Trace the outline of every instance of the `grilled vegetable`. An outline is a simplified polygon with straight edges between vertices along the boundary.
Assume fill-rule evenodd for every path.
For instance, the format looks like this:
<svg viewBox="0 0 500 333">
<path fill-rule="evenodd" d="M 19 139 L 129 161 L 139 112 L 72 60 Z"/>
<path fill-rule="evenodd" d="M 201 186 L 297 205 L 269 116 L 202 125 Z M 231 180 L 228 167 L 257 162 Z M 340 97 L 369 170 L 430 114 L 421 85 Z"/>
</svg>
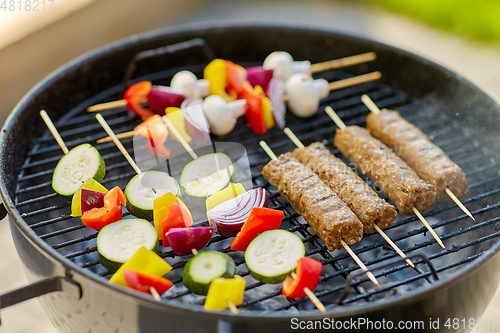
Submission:
<svg viewBox="0 0 500 333">
<path fill-rule="evenodd" d="M 81 196 L 81 209 L 83 213 L 90 210 L 94 208 L 99 208 L 104 206 L 104 200 L 105 194 L 97 191 L 88 190 L 86 189 L 82 189 Z"/>
<path fill-rule="evenodd" d="M 250 84 L 255 87 L 256 86 L 260 86 L 265 90 L 267 90 L 269 84 L 273 77 L 273 70 L 269 70 L 265 69 L 262 67 L 256 66 L 258 67 L 251 67 L 247 68 L 247 77 Z"/>
<path fill-rule="evenodd" d="M 124 270 L 129 269 L 133 271 L 149 275 L 158 276 L 162 276 L 168 273 L 172 268 L 170 265 L 154 252 L 143 247 L 142 245 L 129 260 L 122 265 L 110 279 L 109 282 L 127 287 L 128 286 L 124 275 Z"/>
<path fill-rule="evenodd" d="M 71 209 L 71 216 L 82 216 L 81 199 L 82 190 L 85 189 L 100 192 L 105 194 L 109 191 L 103 186 L 92 178 L 87 178 L 73 196 L 72 200 Z"/>
<path fill-rule="evenodd" d="M 168 238 L 166 237 L 166 233 L 173 228 L 186 228 L 191 227 L 193 221 L 190 213 L 185 206 L 178 200 L 170 206 L 167 217 L 161 221 L 162 235 L 162 242 L 163 246 L 170 246 Z"/>
<path fill-rule="evenodd" d="M 215 278 L 210 285 L 208 293 L 205 301 L 204 310 L 219 311 L 229 308 L 228 301 L 237 306 L 243 303 L 245 287 L 245 281 L 240 275 L 235 275 L 234 278 Z"/>
<path fill-rule="evenodd" d="M 198 227 L 196 228 L 171 228 L 166 232 L 166 236 L 168 243 L 171 247 L 175 254 L 180 256 L 184 256 L 192 253 L 192 250 L 199 250 L 203 248 L 210 240 L 212 235 L 212 228 L 208 227 Z"/>
<path fill-rule="evenodd" d="M 175 74 L 172 79 L 170 85 L 173 90 L 182 94 L 186 96 L 186 98 L 202 98 L 206 97 L 209 93 L 210 85 L 208 81 L 203 79 L 199 80 L 197 78 L 191 71 L 184 70 Z"/>
<path fill-rule="evenodd" d="M 236 99 L 236 94 L 229 95 L 226 91 L 226 84 L 227 76 L 226 61 L 222 59 L 215 59 L 205 67 L 203 75 L 205 80 L 209 81 L 209 87 L 210 95 L 218 95 L 224 98 L 225 102 L 230 102 Z"/>
<path fill-rule="evenodd" d="M 253 207 L 267 207 L 267 196 L 265 190 L 261 188 L 256 188 L 244 193 L 224 202 L 207 212 L 207 216 L 210 224 L 214 231 L 222 235 L 229 237 L 236 236 L 249 216 Z"/>
<path fill-rule="evenodd" d="M 245 260 L 248 268 L 252 276 L 259 281 L 265 283 L 277 283 L 282 282 L 295 268 L 299 259 L 305 256 L 305 248 L 302 242 L 298 236 L 285 230 L 278 229 L 264 232 L 255 238 L 249 245 L 245 253 Z"/>
<path fill-rule="evenodd" d="M 130 213 L 135 216 L 141 218 L 151 221 L 153 220 L 153 206 L 154 200 L 169 192 L 173 193 L 175 196 L 179 196 L 179 188 L 176 180 L 168 175 L 167 173 L 159 171 L 147 171 L 133 177 L 129 182 L 124 193 L 127 200 L 127 208 Z"/>
<path fill-rule="evenodd" d="M 97 249 L 99 253 L 100 262 L 111 271 L 115 271 L 124 263 L 134 256 L 141 247 L 145 247 L 148 250 L 158 251 L 158 244 L 156 231 L 149 221 L 139 219 L 125 219 L 111 224 L 102 228 L 97 237 Z"/>
<path fill-rule="evenodd" d="M 288 275 L 283 282 L 282 287 L 282 294 L 289 298 L 302 298 L 307 296 L 304 290 L 307 287 L 310 291 L 314 290 L 319 282 L 320 277 L 322 272 L 322 264 L 318 261 L 307 257 L 303 257 L 297 261 L 296 276 L 294 280 Z"/>
<path fill-rule="evenodd" d="M 154 288 L 159 295 L 164 293 L 173 286 L 173 283 L 169 280 L 165 278 L 146 274 L 133 271 L 129 269 L 124 269 L 123 273 L 127 284 L 129 288 L 150 294 L 151 294 L 151 288 Z"/>
<path fill-rule="evenodd" d="M 241 183 L 237 183 L 230 186 L 214 194 L 206 200 L 206 207 L 207 211 L 211 210 L 222 203 L 234 198 L 239 195 L 245 193 L 245 189 Z"/>
<path fill-rule="evenodd" d="M 122 219 L 122 210 L 121 205 L 126 205 L 126 200 L 123 193 L 119 187 L 115 187 L 107 193 L 104 197 L 104 206 L 99 208 L 94 208 L 83 213 L 81 219 L 83 224 L 87 226 L 96 230 L 101 230 L 104 226 Z"/>
<path fill-rule="evenodd" d="M 201 156 L 195 160 L 192 161 L 185 166 L 180 177 L 180 183 L 185 192 L 192 197 L 198 197 L 205 198 L 225 188 L 232 179 L 235 173 L 231 160 L 228 156 L 222 153 L 215 153 Z"/>
<path fill-rule="evenodd" d="M 52 179 L 52 186 L 55 192 L 66 197 L 72 196 L 80 187 L 85 179 L 92 178 L 98 182 L 101 182 L 105 174 L 105 164 L 103 159 L 96 148 L 95 148 L 89 144 L 82 144 L 72 149 L 64 156 L 59 161 L 54 171 Z"/>
<path fill-rule="evenodd" d="M 173 227 L 187 227 L 192 225 L 192 218 L 189 210 L 183 202 L 170 192 L 169 192 L 154 200 L 153 207 L 153 215 L 154 225 L 158 234 L 158 239 L 164 241 L 163 246 L 168 246 L 168 242 L 165 238 L 165 232 L 168 231 L 162 228 L 167 227 L 169 229 Z M 181 205 L 176 207 L 175 211 L 170 212 L 172 206 L 177 203 Z M 179 217 L 179 222 L 174 220 Z"/>
<path fill-rule="evenodd" d="M 231 257 L 225 254 L 215 251 L 208 251 L 204 252 L 200 252 L 191 259 L 188 262 L 184 267 L 182 280 L 184 284 L 191 292 L 202 295 L 207 295 L 210 284 L 213 280 L 220 277 L 231 278 L 234 276 L 235 270 L 235 265 Z"/>
<path fill-rule="evenodd" d="M 245 251 L 252 240 L 265 231 L 270 230 L 278 229 L 281 224 L 284 212 L 282 211 L 266 208 L 256 207 L 252 208 L 247 220 L 242 227 L 240 231 L 231 245 L 231 249 L 237 251 Z"/>
</svg>

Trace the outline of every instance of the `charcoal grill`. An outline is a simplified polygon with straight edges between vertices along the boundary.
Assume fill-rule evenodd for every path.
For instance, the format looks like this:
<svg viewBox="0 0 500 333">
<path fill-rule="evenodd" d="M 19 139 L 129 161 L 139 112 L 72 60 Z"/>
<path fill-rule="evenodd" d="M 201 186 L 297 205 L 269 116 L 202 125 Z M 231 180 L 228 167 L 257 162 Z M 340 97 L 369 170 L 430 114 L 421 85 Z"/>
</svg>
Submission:
<svg viewBox="0 0 500 333">
<path fill-rule="evenodd" d="M 1 139 L 1 191 L 17 249 L 27 269 L 28 280 L 35 284 L 0 297 L 1 308 L 38 296 L 56 328 L 62 332 L 261 332 L 292 331 L 291 318 L 306 320 L 329 318 L 340 320 L 363 318 L 371 320 L 424 320 L 427 329 L 429 319 L 444 321 L 449 318 L 477 318 L 482 314 L 498 285 L 500 236 L 500 175 L 496 162 L 499 157 L 500 107 L 476 87 L 456 74 L 429 61 L 404 51 L 374 42 L 316 29 L 266 25 L 226 25 L 205 27 L 197 25 L 157 31 L 118 42 L 81 57 L 55 72 L 33 89 L 16 107 L 5 124 Z M 347 125 L 364 125 L 368 111 L 361 103 L 361 94 L 367 94 L 381 107 L 399 110 L 404 117 L 418 126 L 465 171 L 470 185 L 470 192 L 462 201 L 476 217 L 475 223 L 451 202 L 438 202 L 424 215 L 446 244 L 446 250 L 441 249 L 415 216 L 401 216 L 386 232 L 417 265 L 417 270 L 409 268 L 378 234 L 366 235 L 353 249 L 381 282 L 380 289 L 370 283 L 344 250 L 330 252 L 304 221 L 261 175 L 261 167 L 270 160 L 257 144 L 263 138 L 277 154 L 294 149 L 292 142 L 276 127 L 260 138 L 252 134 L 242 119 L 233 132 L 217 141 L 239 142 L 246 147 L 251 167 L 253 185 L 267 188 L 270 207 L 285 211 L 283 227 L 298 234 L 306 245 L 307 254 L 325 264 L 321 281 L 315 293 L 327 306 L 327 314 L 319 313 L 308 299 L 289 300 L 280 295 L 279 286 L 262 284 L 250 278 L 241 254 L 229 250 L 230 239 L 214 235 L 208 248 L 227 252 L 235 259 L 238 273 L 247 279 L 246 296 L 240 315 L 203 311 L 203 298 L 189 293 L 181 283 L 182 268 L 189 257 L 178 258 L 166 247 L 159 254 L 175 267 L 168 276 L 176 285 L 157 302 L 148 296 L 108 284 L 110 274 L 99 263 L 96 248 L 96 232 L 83 226 L 78 218 L 70 218 L 70 204 L 51 189 L 51 174 L 62 153 L 38 115 L 40 108 L 46 109 L 70 148 L 84 142 L 92 143 L 106 135 L 93 116 L 85 111 L 88 106 L 121 98 L 121 84 L 128 62 L 140 51 L 181 42 L 198 37 L 203 38 L 217 56 L 246 66 L 261 64 L 266 55 L 275 50 L 288 50 L 296 59 L 317 62 L 372 51 L 378 54 L 375 62 L 317 74 L 330 82 L 376 70 L 383 72 L 382 80 L 336 91 L 323 100 L 318 114 L 305 120 L 287 114 L 287 124 L 305 144 L 322 140 L 338 158 L 340 154 L 332 145 L 336 127 L 323 111 L 327 104 L 334 108 Z M 195 48 L 140 62 L 132 81 L 151 80 L 155 84 L 168 85 L 172 76 L 181 69 L 188 69 L 200 76 L 207 61 L 201 50 Z M 95 145 L 106 161 L 107 173 L 103 185 L 124 187 L 135 173 L 112 142 Z M 140 122 L 123 108 L 101 112 L 116 133 L 131 130 Z M 133 154 L 132 139 L 124 139 L 124 146 Z M 350 291 L 341 297 L 347 281 L 352 285 Z M 437 280 L 429 264 L 437 271 Z M 469 331 L 467 326 L 456 331 Z"/>
</svg>

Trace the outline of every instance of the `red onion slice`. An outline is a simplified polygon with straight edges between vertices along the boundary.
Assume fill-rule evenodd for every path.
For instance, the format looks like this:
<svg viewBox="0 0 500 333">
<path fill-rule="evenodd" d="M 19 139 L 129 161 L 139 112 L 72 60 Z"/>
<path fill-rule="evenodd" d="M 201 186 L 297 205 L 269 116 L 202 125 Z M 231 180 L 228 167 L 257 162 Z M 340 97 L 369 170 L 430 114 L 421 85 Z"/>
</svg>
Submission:
<svg viewBox="0 0 500 333">
<path fill-rule="evenodd" d="M 200 227 L 198 228 L 172 228 L 166 233 L 166 237 L 174 253 L 180 256 L 191 254 L 193 249 L 198 250 L 202 249 L 210 240 L 212 235 L 212 227 Z"/>
<path fill-rule="evenodd" d="M 223 203 L 208 211 L 207 214 L 209 222 L 214 231 L 222 235 L 229 237 L 234 236 L 238 233 L 250 214 L 252 208 L 257 207 L 267 207 L 267 194 L 263 188 L 256 188 L 239 195 L 238 196 Z"/>
<path fill-rule="evenodd" d="M 251 67 L 247 68 L 247 78 L 250 84 L 254 87 L 258 85 L 261 86 L 264 91 L 266 91 L 270 82 L 270 81 L 273 77 L 273 70 L 269 70 L 265 69 L 262 67 Z"/>
<path fill-rule="evenodd" d="M 270 101 L 273 108 L 273 115 L 275 119 L 276 124 L 282 129 L 284 129 L 285 125 L 286 106 L 283 100 L 283 96 L 285 95 L 285 85 L 282 80 L 273 77 L 269 83 L 269 86 L 267 91 L 267 95 L 269 96 Z"/>
<path fill-rule="evenodd" d="M 105 194 L 100 192 L 84 189 L 82 189 L 81 198 L 81 206 L 82 214 L 85 212 L 94 208 L 99 208 L 104 207 L 104 198 Z"/>
<path fill-rule="evenodd" d="M 173 91 L 170 87 L 162 86 L 152 86 L 150 91 L 148 95 L 148 104 L 150 109 L 158 114 L 163 115 L 165 114 L 165 109 L 168 107 L 180 107 L 182 103 L 185 99 L 185 96 Z"/>
</svg>

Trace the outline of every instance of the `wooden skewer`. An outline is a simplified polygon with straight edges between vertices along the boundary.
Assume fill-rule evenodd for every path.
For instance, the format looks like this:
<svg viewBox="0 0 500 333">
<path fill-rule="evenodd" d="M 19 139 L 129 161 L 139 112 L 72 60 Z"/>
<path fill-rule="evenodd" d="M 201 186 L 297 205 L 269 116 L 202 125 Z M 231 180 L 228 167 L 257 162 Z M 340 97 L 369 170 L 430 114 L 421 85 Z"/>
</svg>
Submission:
<svg viewBox="0 0 500 333">
<path fill-rule="evenodd" d="M 141 171 L 135 162 L 131 157 L 119 140 L 116 136 L 113 131 L 109 126 L 101 114 L 96 114 L 96 118 L 101 125 L 112 139 L 115 144 L 119 149 L 133 168 L 137 173 L 138 174 L 142 173 L 141 172 Z"/>
<path fill-rule="evenodd" d="M 414 207 L 413 206 L 413 210 L 416 215 L 421 221 L 429 231 L 436 240 L 439 245 L 444 249 L 445 249 L 445 246 L 440 238 L 437 234 L 425 219 L 418 210 Z"/>
<path fill-rule="evenodd" d="M 361 269 L 367 273 L 367 275 L 373 283 L 380 287 L 380 285 L 374 275 L 371 273 L 357 256 L 343 240 L 341 239 L 341 243 L 343 246 L 348 252 L 357 264 L 359 265 Z M 265 141 L 261 140 L 259 143 L 260 145 L 266 152 L 272 160 L 276 160 L 277 158 L 273 151 L 271 149 L 267 144 Z"/>
<path fill-rule="evenodd" d="M 341 243 L 346 250 L 358 265 L 367 275 L 371 281 L 379 287 L 380 287 L 380 285 L 378 281 L 372 273 L 371 273 L 360 259 L 345 242 L 341 238 Z"/>
<path fill-rule="evenodd" d="M 123 99 L 122 100 L 118 100 L 110 102 L 97 104 L 89 107 L 87 110 L 89 112 L 98 112 L 110 109 L 112 109 L 126 106 L 127 105 L 127 101 Z"/>
<path fill-rule="evenodd" d="M 121 140 L 122 139 L 133 137 L 134 137 L 135 133 L 136 135 L 135 131 L 127 131 L 129 132 L 125 132 L 117 134 L 116 133 L 116 137 Z M 98 143 L 102 143 L 109 142 L 113 141 L 111 137 L 109 136 L 100 139 L 95 142 Z"/>
<path fill-rule="evenodd" d="M 198 251 L 197 250 L 193 248 L 191 251 L 193 254 L 194 255 L 196 256 L 198 253 Z"/>
<path fill-rule="evenodd" d="M 382 229 L 380 229 L 374 222 L 374 226 L 377 231 L 394 249 L 401 257 L 406 259 L 406 261 L 411 267 L 416 268 L 411 260 L 407 258 L 403 251 L 389 238 Z M 298 137 L 287 127 L 284 130 L 285 134 L 291 139 L 298 148 L 305 148 L 305 147 Z"/>
<path fill-rule="evenodd" d="M 329 90 L 331 91 L 340 89 L 360 84 L 380 79 L 382 75 L 378 70 L 374 72 L 357 76 L 329 83 Z"/>
<path fill-rule="evenodd" d="M 475 219 L 472 215 L 470 211 L 464 206 L 452 191 L 447 188 L 444 190 L 457 205 L 460 209 L 472 219 L 475 221 Z M 365 94 L 361 98 L 362 101 L 369 110 L 375 114 L 378 115 L 380 114 L 380 110 L 372 100 L 371 100 L 369 96 Z"/>
<path fill-rule="evenodd" d="M 310 66 L 311 73 L 315 73 L 328 70 L 342 68 L 359 64 L 374 61 L 376 58 L 376 53 L 372 52 L 361 54 L 342 58 L 313 64 Z"/>
<path fill-rule="evenodd" d="M 304 291 L 313 304 L 315 305 L 317 309 L 324 313 L 326 312 L 326 309 L 324 305 L 317 297 L 308 287 L 304 287 L 303 291 Z M 291 275 L 292 279 L 296 280 L 296 276 L 295 272 L 292 272 Z"/>
<path fill-rule="evenodd" d="M 415 207 L 413 207 L 413 210 L 422 222 L 425 225 L 432 235 L 440 245 L 445 249 L 444 245 L 439 237 L 425 219 Z M 335 123 L 340 129 L 344 129 L 346 126 L 331 107 L 327 106 L 325 109 L 326 113 L 330 116 Z"/>
<path fill-rule="evenodd" d="M 471 213 L 461 202 L 455 195 L 452 191 L 447 188 L 446 187 L 445 191 L 450 197 L 459 207 L 464 212 L 472 219 L 475 221 L 475 219 L 472 215 Z"/>
<path fill-rule="evenodd" d="M 228 299 L 227 298 L 227 302 L 230 310 L 232 314 L 238 314 L 240 311 L 241 310 L 237 308 L 236 305 L 235 305 Z"/>
<path fill-rule="evenodd" d="M 407 263 L 413 268 L 415 268 L 415 266 L 411 260 L 412 259 L 407 258 L 407 257 L 403 251 L 391 240 L 384 231 L 377 226 L 379 225 L 374 224 L 374 227 L 377 231 L 391 246 L 402 258 L 404 258 Z"/>
<path fill-rule="evenodd" d="M 155 300 L 160 301 L 161 301 L 161 297 L 157 291 L 154 287 L 150 286 L 150 290 L 149 288 L 151 294 Z"/>
<path fill-rule="evenodd" d="M 167 116 L 163 117 L 162 118 L 164 122 L 167 126 L 169 130 L 175 137 L 183 146 L 186 149 L 193 159 L 197 159 L 198 157 L 196 154 L 187 142 L 178 131 Z"/>
<path fill-rule="evenodd" d="M 45 110 L 40 110 L 40 115 L 46 124 L 50 131 L 65 154 L 68 154 L 69 151 L 67 147 L 61 137 L 50 118 L 46 112 Z"/>
</svg>

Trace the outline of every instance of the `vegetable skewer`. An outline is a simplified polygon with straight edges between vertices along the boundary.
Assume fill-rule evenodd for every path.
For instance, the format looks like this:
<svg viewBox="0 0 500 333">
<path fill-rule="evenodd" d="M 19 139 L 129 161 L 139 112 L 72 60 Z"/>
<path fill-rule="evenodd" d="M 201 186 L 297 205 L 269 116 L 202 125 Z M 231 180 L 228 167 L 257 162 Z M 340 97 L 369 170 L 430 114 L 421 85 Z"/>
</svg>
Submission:
<svg viewBox="0 0 500 333">
<path fill-rule="evenodd" d="M 380 79 L 381 77 L 380 72 L 374 72 L 365 74 L 341 80 L 328 83 L 328 91 L 333 91 L 364 83 Z M 319 97 L 318 95 L 309 108 L 303 108 L 302 104 L 298 108 L 302 110 L 308 109 L 305 116 L 309 116 L 315 113 L 319 105 Z M 137 133 L 134 131 L 123 132 L 115 135 L 120 139 L 132 137 Z M 291 103 L 296 103 L 295 101 L 299 99 L 300 97 L 295 98 L 290 95 L 283 95 L 283 101 L 290 101 L 292 98 Z M 104 137 L 106 138 L 98 139 L 97 143 L 107 142 L 111 141 L 111 137 Z M 163 116 L 163 120 L 168 117 Z"/>
<path fill-rule="evenodd" d="M 373 274 L 368 269 L 365 265 L 351 249 L 341 237 L 339 237 L 339 242 L 341 247 L 345 248 L 348 253 L 367 275 L 368 277 L 375 285 L 380 286 L 378 281 Z M 264 141 L 260 141 L 260 145 L 273 161 L 279 161 L 279 160 L 271 149 Z M 326 189 L 328 189 L 327 193 L 331 197 L 336 196 L 331 190 L 319 180 L 318 186 L 319 188 L 322 183 Z M 362 225 L 356 217 L 357 222 L 362 232 Z M 349 211 L 355 218 L 356 216 L 346 207 L 345 209 Z M 342 205 L 346 205 L 339 199 L 337 198 L 339 202 L 342 202 Z M 310 216 L 306 221 L 309 223 Z M 360 236 L 359 239 L 356 239 L 356 242 L 362 238 Z M 317 177 L 314 173 L 312 177 Z M 282 190 L 280 193 L 285 194 Z M 304 166 L 305 169 L 310 170 Z M 289 198 L 285 198 L 289 201 Z M 317 218 L 319 221 L 319 215 Z M 302 214 L 307 215 L 302 212 Z M 350 226 L 353 228 L 355 226 Z M 296 162 L 301 165 L 303 165 L 297 162 Z M 332 218 L 336 216 L 334 215 Z"/>
<path fill-rule="evenodd" d="M 462 204 L 458 198 L 464 195 L 468 189 L 467 181 L 463 172 L 443 151 L 429 140 L 427 136 L 412 124 L 403 119 L 396 111 L 380 110 L 375 104 L 366 94 L 360 98 L 372 113 L 367 118 L 367 127 L 373 135 L 385 143 L 391 148 L 416 171 L 419 176 L 426 181 L 436 186 L 437 193 L 437 197 L 443 200 L 449 197 L 472 219 L 475 220 L 469 210 Z M 383 125 L 394 127 L 398 126 L 402 130 L 401 134 L 393 130 L 384 130 Z M 449 187 L 453 187 L 455 192 L 460 195 L 455 195 Z M 400 141 L 406 141 L 407 144 L 402 145 Z M 432 158 L 434 163 L 430 163 Z"/>
<path fill-rule="evenodd" d="M 415 206 L 413 205 L 412 209 L 415 214 L 425 226 L 436 240 L 439 245 L 444 249 L 445 247 L 443 243 L 439 237 Z M 331 107 L 327 106 L 325 109 L 326 112 L 335 123 L 340 130 L 345 130 L 347 127 Z M 384 191 L 390 194 L 392 193 L 384 188 Z M 374 169 L 373 172 L 369 175 L 372 179 Z M 402 206 L 398 206 L 401 212 Z M 391 182 L 394 182 L 394 179 L 390 179 Z M 397 158 L 396 154 L 391 154 L 393 155 Z M 378 140 L 374 138 L 372 140 Z M 395 158 L 392 155 L 391 158 Z M 357 166 L 358 164 L 356 160 Z M 403 163 L 405 162 L 400 161 Z M 398 200 L 392 200 L 397 201 Z"/>
<path fill-rule="evenodd" d="M 310 72 L 315 73 L 332 69 L 337 69 L 373 61 L 376 59 L 376 54 L 373 52 L 369 52 L 363 54 L 351 56 L 346 57 L 310 65 Z M 123 99 L 111 102 L 97 104 L 88 108 L 88 112 L 98 112 L 119 107 L 123 107 L 127 105 L 127 101 Z"/>
<path fill-rule="evenodd" d="M 358 217 L 363 224 L 364 224 L 365 228 L 369 225 L 371 225 L 390 245 L 411 267 L 416 268 L 411 260 L 407 258 L 403 251 L 393 242 L 373 220 L 369 221 L 365 221 L 362 216 L 363 215 L 358 215 Z M 287 136 L 291 139 L 298 148 L 302 150 L 307 149 L 303 144 L 298 138 L 289 128 L 285 128 L 284 131 Z M 342 165 L 343 172 L 349 174 L 351 173 L 355 175 L 353 171 L 346 165 L 339 161 Z M 363 182 L 362 184 L 357 182 L 354 186 L 363 186 L 368 188 L 368 191 L 374 191 Z M 340 198 L 345 200 L 345 197 L 341 196 L 341 191 L 336 193 L 336 188 L 331 187 L 332 189 Z M 344 201 L 352 210 L 353 205 L 353 201 Z M 366 211 L 368 207 L 365 205 L 359 208 Z M 344 184 L 339 184 L 339 189 L 343 187 Z M 393 207 L 394 212 L 394 216 L 392 219 L 397 215 Z M 355 178 L 359 178 L 356 174 Z M 362 183 L 361 179 L 358 180 Z M 389 204 L 383 202 L 387 205 Z"/>
</svg>

